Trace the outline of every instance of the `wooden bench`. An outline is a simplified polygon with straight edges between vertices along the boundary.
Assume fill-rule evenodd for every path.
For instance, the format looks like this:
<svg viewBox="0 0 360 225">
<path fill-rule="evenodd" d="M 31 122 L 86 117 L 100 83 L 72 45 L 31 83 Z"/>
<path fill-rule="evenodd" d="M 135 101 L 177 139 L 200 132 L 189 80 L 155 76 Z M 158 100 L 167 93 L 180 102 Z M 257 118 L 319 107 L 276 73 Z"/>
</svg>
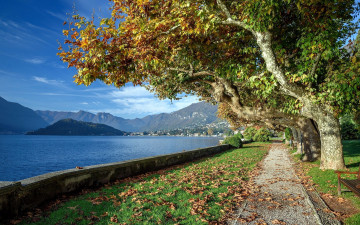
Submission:
<svg viewBox="0 0 360 225">
<path fill-rule="evenodd" d="M 335 171 L 336 174 L 337 172 L 338 182 L 338 195 L 341 195 L 341 184 L 342 184 L 347 187 L 347 188 L 358 196 L 360 197 L 360 168 L 359 166 L 359 171 L 357 172 L 338 171 Z M 341 178 L 341 174 L 357 174 L 357 179 L 349 180 L 351 179 L 345 179 Z"/>
</svg>

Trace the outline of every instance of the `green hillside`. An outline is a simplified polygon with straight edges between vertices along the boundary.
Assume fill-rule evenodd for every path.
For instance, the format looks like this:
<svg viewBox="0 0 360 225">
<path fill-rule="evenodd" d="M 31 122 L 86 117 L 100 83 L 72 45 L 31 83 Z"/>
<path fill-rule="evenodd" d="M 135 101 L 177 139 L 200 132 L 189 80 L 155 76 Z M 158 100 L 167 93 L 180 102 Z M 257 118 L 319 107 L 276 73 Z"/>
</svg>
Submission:
<svg viewBox="0 0 360 225">
<path fill-rule="evenodd" d="M 88 122 L 77 121 L 72 119 L 63 119 L 45 128 L 38 129 L 38 130 L 26 133 L 29 135 L 56 135 L 79 136 L 120 136 L 127 135 L 127 133 L 123 131 L 118 130 L 114 128 L 103 124 L 99 124 Z"/>
</svg>

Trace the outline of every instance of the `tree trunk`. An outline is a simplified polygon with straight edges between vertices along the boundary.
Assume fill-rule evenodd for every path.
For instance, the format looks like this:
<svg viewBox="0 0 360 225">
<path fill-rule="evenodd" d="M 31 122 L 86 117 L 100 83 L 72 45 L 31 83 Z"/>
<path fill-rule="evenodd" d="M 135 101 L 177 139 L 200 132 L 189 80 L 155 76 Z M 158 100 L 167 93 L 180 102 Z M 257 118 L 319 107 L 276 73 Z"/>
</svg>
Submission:
<svg viewBox="0 0 360 225">
<path fill-rule="evenodd" d="M 300 129 L 296 130 L 298 131 L 298 135 L 297 146 L 296 145 L 297 149 L 297 152 L 301 152 L 299 153 L 301 154 L 305 153 L 303 151 L 303 137 L 302 137 L 303 135 L 301 130 Z"/>
<path fill-rule="evenodd" d="M 341 140 L 340 129 L 340 122 L 330 114 L 326 114 L 316 120 L 317 122 L 320 135 L 321 145 L 321 158 L 320 169 L 330 169 L 337 170 L 346 168 L 343 157 L 343 152 Z"/>
<path fill-rule="evenodd" d="M 297 132 L 295 128 L 293 127 L 290 128 L 292 133 L 292 137 L 290 138 L 291 142 L 291 147 L 294 147 L 294 143 L 297 138 Z"/>
<path fill-rule="evenodd" d="M 301 124 L 301 129 L 303 133 L 303 142 L 304 156 L 302 157 L 302 161 L 313 161 L 317 159 L 320 155 L 321 148 L 320 137 L 320 136 L 315 125 L 311 119 L 304 119 Z"/>
<path fill-rule="evenodd" d="M 301 134 L 300 130 L 299 130 L 295 128 L 291 128 L 293 136 L 293 147 L 295 147 L 297 151 L 294 153 L 292 154 L 299 154 L 303 153 L 301 151 L 301 143 L 300 138 L 301 140 Z"/>
<path fill-rule="evenodd" d="M 312 125 L 310 131 L 311 132 L 310 137 L 311 140 L 310 145 L 311 150 L 312 154 L 313 160 L 320 158 L 321 154 L 321 144 L 320 135 L 316 122 L 311 119 L 309 119 L 310 124 Z"/>
</svg>

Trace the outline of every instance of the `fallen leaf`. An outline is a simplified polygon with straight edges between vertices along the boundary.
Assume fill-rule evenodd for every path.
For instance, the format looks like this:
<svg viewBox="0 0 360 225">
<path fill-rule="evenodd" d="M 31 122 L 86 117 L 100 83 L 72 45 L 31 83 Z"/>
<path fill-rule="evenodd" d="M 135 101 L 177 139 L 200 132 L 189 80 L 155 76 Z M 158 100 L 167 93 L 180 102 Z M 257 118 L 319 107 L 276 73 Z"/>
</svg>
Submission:
<svg viewBox="0 0 360 225">
<path fill-rule="evenodd" d="M 109 219 L 111 220 L 109 221 L 117 223 L 118 221 L 117 215 L 115 215 Z"/>
<path fill-rule="evenodd" d="M 108 216 L 108 212 L 104 212 L 101 216 L 101 217 L 105 217 Z"/>
<path fill-rule="evenodd" d="M 73 207 L 66 207 L 71 210 L 77 210 L 75 209 L 79 206 L 77 205 Z"/>
<path fill-rule="evenodd" d="M 282 221 L 275 219 L 271 221 L 273 225 L 274 224 L 286 225 L 286 223 Z"/>
</svg>

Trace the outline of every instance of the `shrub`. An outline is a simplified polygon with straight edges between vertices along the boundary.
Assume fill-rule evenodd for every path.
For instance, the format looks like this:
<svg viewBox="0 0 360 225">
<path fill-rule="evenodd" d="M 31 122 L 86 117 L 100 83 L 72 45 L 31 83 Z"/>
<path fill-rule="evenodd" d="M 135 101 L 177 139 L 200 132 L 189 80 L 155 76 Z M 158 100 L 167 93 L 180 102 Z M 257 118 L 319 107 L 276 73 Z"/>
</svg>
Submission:
<svg viewBox="0 0 360 225">
<path fill-rule="evenodd" d="M 254 127 L 247 127 L 244 132 L 244 138 L 248 140 L 253 140 L 253 138 L 257 131 Z"/>
<path fill-rule="evenodd" d="M 241 139 L 244 138 L 242 134 L 240 133 L 238 133 L 233 136 L 237 137 Z"/>
<path fill-rule="evenodd" d="M 286 140 L 288 140 L 289 141 L 292 137 L 293 136 L 292 132 L 290 128 L 286 128 L 285 131 L 285 136 Z"/>
<path fill-rule="evenodd" d="M 261 142 L 266 142 L 270 140 L 270 135 L 271 135 L 270 131 L 264 128 L 260 128 L 262 129 L 259 129 L 256 133 L 253 138 L 254 141 Z"/>
<path fill-rule="evenodd" d="M 243 145 L 241 138 L 240 138 L 237 136 L 233 136 L 231 137 L 227 137 L 224 141 L 223 143 L 226 144 L 228 144 L 236 148 L 241 148 Z"/>
<path fill-rule="evenodd" d="M 360 137 L 360 133 L 359 132 L 356 128 L 355 124 L 351 122 L 347 121 L 341 124 L 341 135 L 343 140 L 347 140 L 358 139 Z"/>
<path fill-rule="evenodd" d="M 233 135 L 235 133 L 231 130 L 227 130 L 225 133 L 226 136 L 228 137 Z"/>
<path fill-rule="evenodd" d="M 359 119 L 359 115 L 357 113 L 355 116 L 350 114 L 346 114 L 340 118 L 341 134 L 342 139 L 345 140 L 357 139 L 360 138 L 360 128 L 356 121 L 360 120 Z"/>
</svg>

